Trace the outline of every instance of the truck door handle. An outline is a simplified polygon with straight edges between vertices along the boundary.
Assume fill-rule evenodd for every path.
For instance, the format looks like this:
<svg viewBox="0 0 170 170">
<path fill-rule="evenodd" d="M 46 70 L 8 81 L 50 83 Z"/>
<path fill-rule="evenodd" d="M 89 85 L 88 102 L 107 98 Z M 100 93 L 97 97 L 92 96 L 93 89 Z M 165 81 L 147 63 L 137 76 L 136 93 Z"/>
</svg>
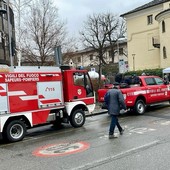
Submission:
<svg viewBox="0 0 170 170">
<path fill-rule="evenodd" d="M 53 77 L 53 75 L 51 74 L 46 74 L 46 77 Z"/>
<path fill-rule="evenodd" d="M 78 99 L 78 97 L 76 96 L 74 96 L 74 99 Z"/>
</svg>

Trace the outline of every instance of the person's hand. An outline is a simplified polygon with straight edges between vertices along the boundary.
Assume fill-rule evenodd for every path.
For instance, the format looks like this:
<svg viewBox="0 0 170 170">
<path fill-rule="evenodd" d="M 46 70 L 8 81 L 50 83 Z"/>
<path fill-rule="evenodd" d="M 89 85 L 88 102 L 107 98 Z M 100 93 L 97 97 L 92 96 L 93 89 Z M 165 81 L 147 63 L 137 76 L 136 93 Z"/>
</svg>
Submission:
<svg viewBox="0 0 170 170">
<path fill-rule="evenodd" d="M 124 112 L 127 112 L 131 109 L 124 109 Z"/>
<path fill-rule="evenodd" d="M 124 114 L 128 111 L 124 109 L 123 109 L 121 111 L 120 109 L 120 114 Z"/>
</svg>

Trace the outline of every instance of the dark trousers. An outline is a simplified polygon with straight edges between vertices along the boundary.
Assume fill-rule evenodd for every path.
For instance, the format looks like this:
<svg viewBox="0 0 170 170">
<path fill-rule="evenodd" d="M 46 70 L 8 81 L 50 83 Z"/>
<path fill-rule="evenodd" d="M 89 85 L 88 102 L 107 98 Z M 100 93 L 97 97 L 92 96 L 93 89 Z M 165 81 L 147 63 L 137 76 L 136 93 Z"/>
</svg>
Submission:
<svg viewBox="0 0 170 170">
<path fill-rule="evenodd" d="M 122 130 L 122 128 L 119 123 L 118 120 L 117 116 L 113 115 L 111 115 L 111 121 L 109 131 L 109 135 L 113 135 L 114 133 L 115 127 L 116 125 L 120 133 Z"/>
</svg>

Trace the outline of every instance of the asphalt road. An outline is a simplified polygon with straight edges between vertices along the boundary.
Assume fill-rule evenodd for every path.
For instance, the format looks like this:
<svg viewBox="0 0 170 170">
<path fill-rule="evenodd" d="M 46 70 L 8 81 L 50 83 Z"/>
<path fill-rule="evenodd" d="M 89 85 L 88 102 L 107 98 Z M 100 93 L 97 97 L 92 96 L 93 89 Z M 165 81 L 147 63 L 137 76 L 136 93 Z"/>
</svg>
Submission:
<svg viewBox="0 0 170 170">
<path fill-rule="evenodd" d="M 73 128 L 69 125 L 65 125 L 60 129 L 56 130 L 51 126 L 46 126 L 37 128 L 30 131 L 24 140 L 20 142 L 7 144 L 0 140 L 0 170 L 79 170 L 84 170 L 88 169 L 95 170 L 147 170 L 169 170 L 170 164 L 170 106 L 167 104 L 148 109 L 145 115 L 141 116 L 131 114 L 119 116 L 120 123 L 125 127 L 125 133 L 120 137 L 116 128 L 116 132 L 119 138 L 113 139 L 108 139 L 108 129 L 110 121 L 110 117 L 106 114 L 87 117 L 85 127 L 77 128 Z"/>
</svg>

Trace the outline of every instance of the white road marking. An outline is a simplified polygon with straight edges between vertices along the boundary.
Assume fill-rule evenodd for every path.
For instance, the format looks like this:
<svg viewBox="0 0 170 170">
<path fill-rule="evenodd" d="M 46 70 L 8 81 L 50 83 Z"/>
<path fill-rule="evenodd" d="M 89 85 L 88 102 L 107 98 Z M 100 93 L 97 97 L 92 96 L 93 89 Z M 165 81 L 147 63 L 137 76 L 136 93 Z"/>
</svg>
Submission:
<svg viewBox="0 0 170 170">
<path fill-rule="evenodd" d="M 167 125 L 165 126 L 170 125 L 170 121 L 165 121 L 160 124 L 162 125 Z"/>
<path fill-rule="evenodd" d="M 138 128 L 132 129 L 131 128 L 130 133 L 134 133 L 143 134 L 147 132 L 154 131 L 157 129 L 147 128 L 143 128 L 145 127 L 141 128 Z"/>
<path fill-rule="evenodd" d="M 146 149 L 148 148 L 156 145 L 159 144 L 159 140 L 155 140 L 155 141 L 148 143 L 144 145 L 138 146 L 140 147 L 135 147 L 126 151 L 120 153 L 112 156 L 108 157 L 95 161 L 85 164 L 85 165 L 74 168 L 71 170 L 81 170 L 85 169 L 84 170 L 99 166 L 103 164 L 109 163 L 110 162 L 115 159 L 122 157 L 131 153 L 135 152 L 135 153 L 141 150 Z"/>
</svg>

